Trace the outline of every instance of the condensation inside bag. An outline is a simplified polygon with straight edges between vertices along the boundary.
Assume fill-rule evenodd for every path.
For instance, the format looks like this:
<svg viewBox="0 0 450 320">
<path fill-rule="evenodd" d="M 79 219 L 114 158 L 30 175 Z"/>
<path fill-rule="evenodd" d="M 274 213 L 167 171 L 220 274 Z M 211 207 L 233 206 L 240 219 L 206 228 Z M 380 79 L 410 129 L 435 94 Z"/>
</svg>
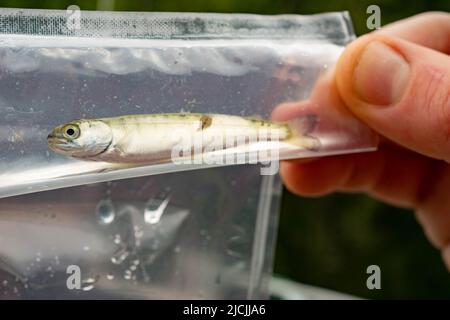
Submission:
<svg viewBox="0 0 450 320">
<path fill-rule="evenodd" d="M 353 36 L 350 20 L 345 12 L 311 16 L 283 16 L 265 17 L 249 15 L 103 13 L 81 12 L 80 30 L 67 30 L 65 11 L 13 10 L 2 9 L 0 15 L 0 196 L 9 198 L 0 199 L 0 243 L 9 245 L 0 247 L 0 279 L 4 285 L 3 296 L 17 298 L 48 298 L 57 296 L 71 298 L 267 298 L 267 280 L 270 275 L 280 186 L 277 176 L 262 176 L 258 165 L 243 165 L 173 173 L 199 167 L 164 164 L 116 170 L 107 163 L 77 160 L 56 154 L 48 149 L 46 136 L 54 126 L 79 118 L 98 118 L 134 114 L 179 112 L 218 113 L 269 119 L 274 108 L 283 103 L 308 99 L 318 78 L 333 66 L 344 46 Z M 374 150 L 376 143 L 373 133 L 345 111 L 322 106 L 304 112 L 318 115 L 320 125 L 315 135 L 321 140 L 322 149 L 313 151 L 293 150 L 290 157 L 306 157 Z M 82 289 L 68 290 L 66 268 L 72 265 L 80 267 Z"/>
</svg>

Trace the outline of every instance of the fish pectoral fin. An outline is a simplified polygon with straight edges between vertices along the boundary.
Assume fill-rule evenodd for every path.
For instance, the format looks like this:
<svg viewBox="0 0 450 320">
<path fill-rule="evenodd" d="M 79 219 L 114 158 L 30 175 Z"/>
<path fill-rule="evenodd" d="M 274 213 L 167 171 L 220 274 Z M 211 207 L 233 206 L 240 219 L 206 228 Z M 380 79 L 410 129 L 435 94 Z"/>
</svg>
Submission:
<svg viewBox="0 0 450 320">
<path fill-rule="evenodd" d="M 113 146 L 113 152 L 119 155 L 120 156 L 124 156 L 125 154 L 124 150 L 122 148 L 119 144 L 117 144 Z"/>
<path fill-rule="evenodd" d="M 112 147 L 112 151 L 117 154 L 120 155 L 125 155 L 125 153 L 122 146 L 125 146 L 130 144 L 133 137 L 134 136 L 136 135 L 135 132 L 138 129 L 134 128 L 130 130 L 127 130 L 126 134 L 121 137 L 118 141 L 116 141 Z"/>
</svg>

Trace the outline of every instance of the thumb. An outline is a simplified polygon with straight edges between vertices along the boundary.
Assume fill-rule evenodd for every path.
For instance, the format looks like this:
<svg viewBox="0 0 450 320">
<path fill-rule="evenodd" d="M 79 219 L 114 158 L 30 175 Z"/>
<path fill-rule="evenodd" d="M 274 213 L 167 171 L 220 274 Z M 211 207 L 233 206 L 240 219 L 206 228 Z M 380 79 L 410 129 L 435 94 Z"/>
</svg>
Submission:
<svg viewBox="0 0 450 320">
<path fill-rule="evenodd" d="M 372 34 L 360 38 L 351 44 L 344 52 L 337 65 L 336 72 L 336 80 L 339 93 L 350 110 L 359 118 L 382 135 L 405 147 L 428 156 L 450 162 L 450 57 L 444 54 L 401 39 L 379 34 Z"/>
</svg>

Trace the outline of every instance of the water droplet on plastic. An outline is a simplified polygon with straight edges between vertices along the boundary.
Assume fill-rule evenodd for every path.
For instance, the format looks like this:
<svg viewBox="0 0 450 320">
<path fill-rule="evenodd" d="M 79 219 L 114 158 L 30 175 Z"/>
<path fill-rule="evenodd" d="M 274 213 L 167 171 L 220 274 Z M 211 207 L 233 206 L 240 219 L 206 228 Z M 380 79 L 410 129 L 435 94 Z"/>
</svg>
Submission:
<svg viewBox="0 0 450 320">
<path fill-rule="evenodd" d="M 81 290 L 85 291 L 89 291 L 93 289 L 96 282 L 100 279 L 100 275 L 97 275 L 93 278 L 88 278 L 82 281 L 81 284 Z"/>
<path fill-rule="evenodd" d="M 145 207 L 144 212 L 144 219 L 146 223 L 153 224 L 159 223 L 160 220 L 170 200 L 170 196 L 168 196 L 163 199 L 159 198 L 153 198 L 148 201 Z"/>
<path fill-rule="evenodd" d="M 83 247 L 83 251 L 89 251 L 90 250 L 90 246 L 86 245 L 84 246 Z"/>
<path fill-rule="evenodd" d="M 127 269 L 126 271 L 125 269 L 124 275 L 124 279 L 129 280 L 132 278 L 132 273 L 131 271 Z"/>
<path fill-rule="evenodd" d="M 128 250 L 125 248 L 121 248 L 111 257 L 111 261 L 112 263 L 117 265 L 123 263 L 128 256 L 129 254 Z"/>
<path fill-rule="evenodd" d="M 103 200 L 98 203 L 96 210 L 96 214 L 98 222 L 103 225 L 107 225 L 113 222 L 115 218 L 115 213 L 114 208 L 111 201 L 109 200 Z"/>
<path fill-rule="evenodd" d="M 2 286 L 7 286 L 8 285 L 8 281 L 7 280 L 3 280 L 2 284 L 4 285 Z"/>
<path fill-rule="evenodd" d="M 248 253 L 249 249 L 249 244 L 250 246 L 248 239 L 244 236 L 239 235 L 235 235 L 235 236 L 230 237 L 226 244 L 226 253 L 230 256 L 234 257 L 235 258 L 242 258 Z"/>
<path fill-rule="evenodd" d="M 114 240 L 113 240 L 115 244 L 120 244 L 121 242 L 121 238 L 120 234 L 117 234 L 114 236 Z"/>
<path fill-rule="evenodd" d="M 93 289 L 94 287 L 94 285 L 97 281 L 97 279 L 93 278 L 89 278 L 87 279 L 82 281 L 82 290 L 85 291 L 89 291 Z"/>
</svg>

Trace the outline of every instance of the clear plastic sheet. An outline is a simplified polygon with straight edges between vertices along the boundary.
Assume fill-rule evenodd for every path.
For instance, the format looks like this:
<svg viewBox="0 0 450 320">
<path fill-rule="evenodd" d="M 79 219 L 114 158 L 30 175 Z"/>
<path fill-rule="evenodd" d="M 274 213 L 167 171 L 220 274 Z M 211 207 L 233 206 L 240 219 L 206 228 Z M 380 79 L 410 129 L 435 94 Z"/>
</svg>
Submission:
<svg viewBox="0 0 450 320">
<path fill-rule="evenodd" d="M 0 197 L 15 195 L 83 184 L 215 166 L 207 163 L 182 165 L 171 163 L 142 166 L 124 169 L 109 163 L 76 160 L 50 152 L 45 138 L 54 126 L 79 118 L 98 118 L 131 114 L 179 112 L 215 113 L 270 118 L 271 111 L 279 104 L 307 98 L 317 78 L 333 65 L 344 45 L 351 37 L 347 15 L 333 14 L 306 17 L 290 16 L 262 18 L 258 16 L 197 15 L 151 14 L 105 14 L 82 11 L 80 30 L 74 30 L 58 29 L 67 13 L 56 11 L 27 11 L 24 17 L 33 16 L 35 30 L 25 23 L 7 9 L 0 20 L 3 31 L 0 50 L 1 93 L 0 98 L 0 147 Z M 330 107 L 318 110 L 320 126 L 313 134 L 321 143 L 321 149 L 311 151 L 293 146 L 282 147 L 278 154 L 281 159 L 318 156 L 372 150 L 376 143 L 370 130 L 350 116 Z M 135 30 L 132 25 L 142 26 Z M 133 32 L 124 34 L 130 28 Z"/>
<path fill-rule="evenodd" d="M 258 298 L 267 298 L 267 279 L 270 275 L 280 188 L 278 176 L 261 176 L 260 165 L 245 165 L 210 168 L 215 165 L 174 165 L 170 163 L 139 166 L 123 169 L 108 163 L 78 160 L 56 154 L 48 149 L 46 136 L 54 126 L 79 118 L 98 118 L 134 114 L 191 112 L 238 115 L 269 119 L 274 108 L 282 103 L 307 99 L 319 77 L 332 67 L 345 45 L 354 37 L 347 13 L 333 13 L 310 16 L 272 16 L 201 14 L 80 12 L 80 29 L 67 28 L 68 12 L 58 11 L 1 9 L 0 15 L 0 178 L 0 215 L 0 279 L 4 286 L 0 296 L 11 298 Z M 280 151 L 281 159 L 318 156 L 374 150 L 377 139 L 369 129 L 345 112 L 330 107 L 314 111 L 320 124 L 312 134 L 321 142 L 321 149 L 309 150 L 289 147 Z M 76 265 L 81 271 L 81 288 L 74 290 L 67 287 L 68 267 Z"/>
<path fill-rule="evenodd" d="M 17 299 L 244 299 L 267 298 L 267 283 L 272 263 L 279 198 L 279 182 L 275 176 L 260 176 L 257 165 L 243 169 L 237 166 L 144 177 L 62 189 L 0 199 L 0 298 Z M 67 287 L 72 265 L 79 268 L 80 289 Z"/>
</svg>

